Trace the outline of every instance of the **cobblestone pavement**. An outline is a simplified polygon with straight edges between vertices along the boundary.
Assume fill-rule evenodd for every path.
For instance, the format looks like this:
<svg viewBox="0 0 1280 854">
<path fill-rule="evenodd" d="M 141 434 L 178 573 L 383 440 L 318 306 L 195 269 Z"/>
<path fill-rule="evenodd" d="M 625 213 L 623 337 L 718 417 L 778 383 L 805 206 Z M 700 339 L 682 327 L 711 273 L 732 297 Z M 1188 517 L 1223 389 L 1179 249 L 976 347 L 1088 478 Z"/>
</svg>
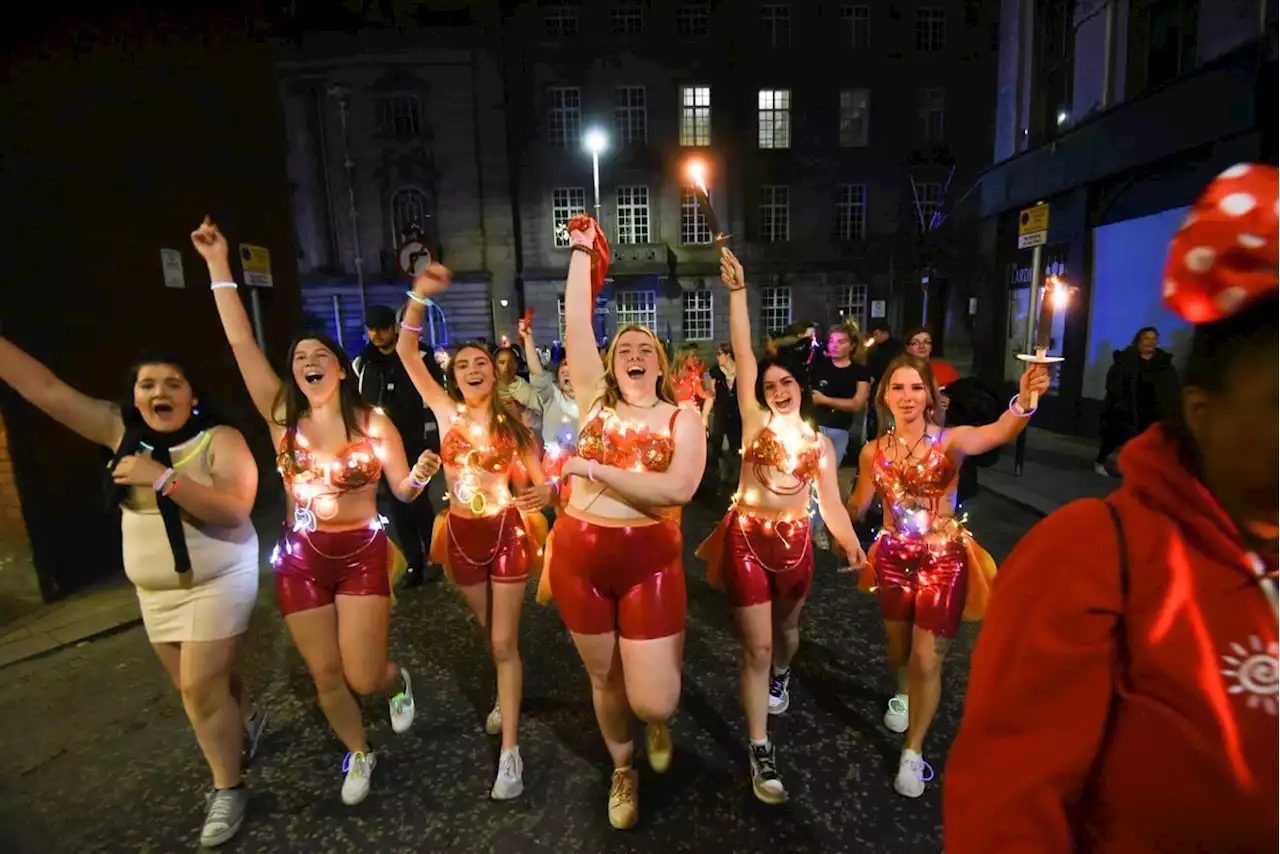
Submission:
<svg viewBox="0 0 1280 854">
<path fill-rule="evenodd" d="M 403 593 L 393 617 L 392 654 L 413 673 L 419 718 L 409 734 L 391 734 L 384 703 L 365 703 L 373 744 L 381 753 L 373 791 L 364 804 L 347 809 L 339 799 L 343 753 L 315 705 L 313 687 L 275 609 L 269 583 L 264 584 L 241 668 L 271 720 L 249 780 L 253 798 L 243 832 L 221 850 L 232 852 L 664 852 L 940 852 L 940 790 L 935 783 L 921 800 L 905 800 L 891 791 L 899 741 L 880 722 L 890 686 L 875 601 L 857 592 L 851 576 L 836 575 L 831 556 L 820 553 L 815 587 L 802 624 L 802 647 L 795 663 L 791 711 L 770 725 L 791 802 L 782 808 L 760 805 L 750 792 L 743 720 L 736 693 L 736 644 L 722 595 L 709 588 L 692 550 L 716 522 L 723 502 L 699 501 L 685 511 L 689 622 L 682 703 L 673 725 L 677 751 L 672 769 L 660 779 L 642 768 L 641 824 L 629 834 L 610 830 L 605 813 L 609 765 L 590 706 L 588 683 L 555 610 L 528 603 L 521 635 L 526 697 L 521 732 L 526 794 L 507 805 L 488 801 L 499 746 L 481 728 L 494 697 L 493 668 L 461 601 L 440 583 Z M 0 852 L 175 852 L 196 850 L 208 776 L 180 705 L 140 627 L 0 670 L 0 747 Z M 967 626 L 948 659 L 942 706 L 925 752 L 940 775 L 961 712 L 974 626 Z M 969 506 L 971 528 L 999 561 L 1036 518 L 1019 507 L 985 492 Z"/>
</svg>

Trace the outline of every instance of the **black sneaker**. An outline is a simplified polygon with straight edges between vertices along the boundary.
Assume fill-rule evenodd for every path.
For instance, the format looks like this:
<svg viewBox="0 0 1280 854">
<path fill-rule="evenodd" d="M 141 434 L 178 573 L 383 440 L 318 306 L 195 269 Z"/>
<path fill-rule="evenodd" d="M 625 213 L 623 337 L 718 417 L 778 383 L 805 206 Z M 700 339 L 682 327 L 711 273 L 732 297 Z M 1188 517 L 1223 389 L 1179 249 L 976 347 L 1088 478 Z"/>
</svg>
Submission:
<svg viewBox="0 0 1280 854">
<path fill-rule="evenodd" d="M 750 754 L 753 791 L 758 800 L 766 804 L 775 805 L 784 803 L 788 798 L 777 770 L 775 748 L 771 741 L 763 745 L 750 745 Z"/>
</svg>

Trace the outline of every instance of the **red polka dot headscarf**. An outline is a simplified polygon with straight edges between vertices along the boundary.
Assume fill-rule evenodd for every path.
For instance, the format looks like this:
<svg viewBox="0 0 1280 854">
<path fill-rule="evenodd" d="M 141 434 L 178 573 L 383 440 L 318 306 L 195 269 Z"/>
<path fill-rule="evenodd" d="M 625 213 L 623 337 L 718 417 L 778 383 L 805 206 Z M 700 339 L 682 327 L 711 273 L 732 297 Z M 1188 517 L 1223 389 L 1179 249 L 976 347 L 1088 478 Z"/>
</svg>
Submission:
<svg viewBox="0 0 1280 854">
<path fill-rule="evenodd" d="M 1275 291 L 1280 283 L 1278 264 L 1278 220 L 1280 216 L 1280 175 L 1275 167 L 1255 164 L 1237 164 L 1222 172 L 1202 193 L 1171 243 L 1164 276 L 1164 299 L 1169 308 L 1193 325 L 1220 320 L 1231 315 L 1256 298 Z"/>
</svg>

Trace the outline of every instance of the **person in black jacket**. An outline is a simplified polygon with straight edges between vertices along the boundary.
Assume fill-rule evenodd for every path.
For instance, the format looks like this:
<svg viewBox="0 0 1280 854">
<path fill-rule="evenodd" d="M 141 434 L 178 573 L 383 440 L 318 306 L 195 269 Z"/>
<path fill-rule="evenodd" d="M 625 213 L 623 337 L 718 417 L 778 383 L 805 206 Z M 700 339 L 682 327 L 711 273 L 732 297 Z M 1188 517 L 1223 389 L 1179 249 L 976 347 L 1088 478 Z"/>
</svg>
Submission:
<svg viewBox="0 0 1280 854">
<path fill-rule="evenodd" d="M 867 353 L 865 365 L 871 381 L 869 400 L 875 400 L 879 384 L 888 365 L 906 350 L 901 341 L 892 337 L 889 325 L 884 319 L 876 319 L 867 327 L 873 342 Z M 876 406 L 868 406 L 865 436 L 874 438 L 878 429 Z"/>
<path fill-rule="evenodd" d="M 1100 446 L 1095 462 L 1095 471 L 1100 474 L 1108 474 L 1105 464 L 1108 457 L 1130 439 L 1144 432 L 1151 424 L 1171 418 L 1179 405 L 1181 385 L 1173 361 L 1172 354 L 1159 348 L 1159 332 L 1154 326 L 1140 329 L 1127 349 L 1114 351 L 1113 364 L 1107 373 Z"/>
<path fill-rule="evenodd" d="M 387 306 L 370 306 L 366 314 L 368 344 L 352 363 L 357 376 L 360 392 L 369 403 L 382 408 L 400 433 L 409 459 L 414 459 L 425 450 L 440 451 L 440 431 L 435 419 L 412 384 L 395 350 L 398 328 L 396 312 Z M 424 490 L 414 502 L 407 504 L 397 501 L 388 502 L 395 533 L 408 565 L 406 584 L 415 587 L 428 578 L 435 581 L 439 576 L 439 569 L 428 565 L 435 512 L 428 491 Z M 432 353 L 420 348 L 420 354 L 429 371 L 443 384 L 442 373 Z"/>
</svg>

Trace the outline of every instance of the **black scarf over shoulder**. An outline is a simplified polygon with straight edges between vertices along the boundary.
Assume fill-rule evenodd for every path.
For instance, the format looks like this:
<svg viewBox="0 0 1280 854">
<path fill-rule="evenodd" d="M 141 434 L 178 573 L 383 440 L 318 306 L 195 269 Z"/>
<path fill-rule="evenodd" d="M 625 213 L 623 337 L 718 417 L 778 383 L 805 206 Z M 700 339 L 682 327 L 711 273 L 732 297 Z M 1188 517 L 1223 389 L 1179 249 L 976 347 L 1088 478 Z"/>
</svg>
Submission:
<svg viewBox="0 0 1280 854">
<path fill-rule="evenodd" d="M 152 430 L 145 422 L 136 408 L 130 407 L 123 415 L 125 430 L 123 439 L 107 466 L 107 492 L 112 506 L 118 506 L 128 499 L 130 487 L 115 484 L 111 477 L 112 472 L 123 458 L 137 453 L 149 451 L 154 460 L 167 468 L 173 466 L 171 450 L 194 438 L 202 432 L 219 425 L 218 420 L 209 414 L 202 415 L 194 413 L 184 425 L 176 431 L 163 433 Z M 191 571 L 191 563 L 182 523 L 181 510 L 173 500 L 157 493 L 157 502 L 174 559 L 175 572 L 183 573 Z"/>
</svg>

